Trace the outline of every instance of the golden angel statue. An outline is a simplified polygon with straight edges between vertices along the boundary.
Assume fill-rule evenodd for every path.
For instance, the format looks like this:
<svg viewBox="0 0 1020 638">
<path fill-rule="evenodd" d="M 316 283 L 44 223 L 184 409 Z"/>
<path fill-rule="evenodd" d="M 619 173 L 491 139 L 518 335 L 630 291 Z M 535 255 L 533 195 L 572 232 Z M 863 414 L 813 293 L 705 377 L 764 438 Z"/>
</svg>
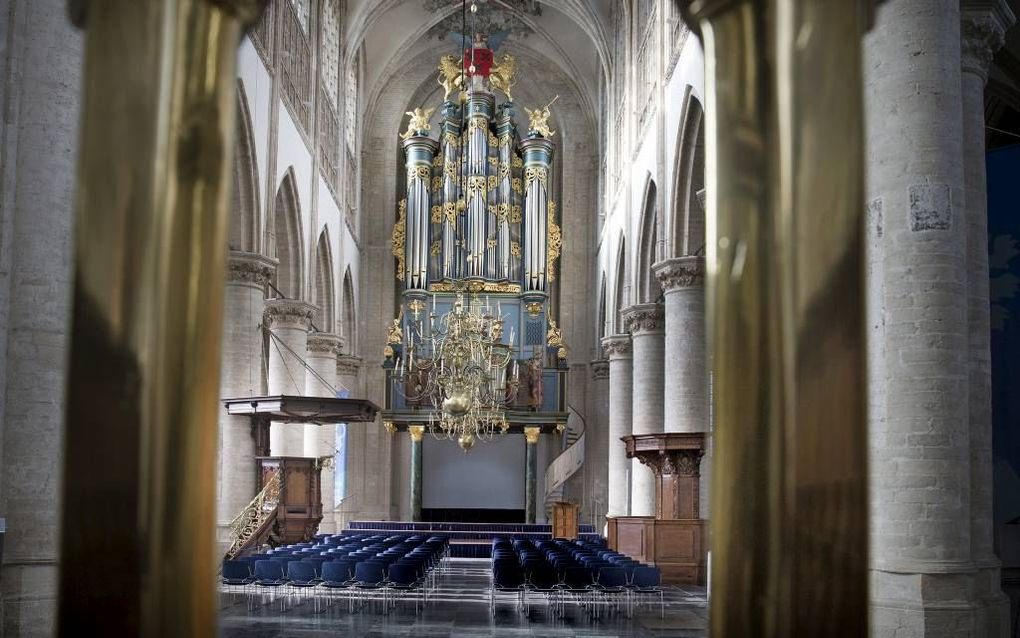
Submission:
<svg viewBox="0 0 1020 638">
<path fill-rule="evenodd" d="M 389 344 L 401 344 L 403 339 L 403 332 L 401 327 L 399 318 L 394 318 L 391 325 L 389 327 L 387 333 L 388 333 L 387 342 Z"/>
<path fill-rule="evenodd" d="M 463 78 L 462 69 L 457 57 L 453 55 L 447 55 L 440 58 L 438 69 L 440 73 L 438 81 L 445 89 L 444 100 L 448 100 L 450 95 L 455 89 L 463 89 Z"/>
<path fill-rule="evenodd" d="M 549 326 L 547 334 L 547 346 L 557 348 L 564 346 L 562 335 L 562 329 L 558 327 L 555 321 L 550 316 L 549 321 Z"/>
<path fill-rule="evenodd" d="M 427 132 L 431 130 L 429 119 L 436 108 L 423 109 L 417 108 L 412 111 L 405 112 L 410 117 L 407 130 L 399 137 L 405 140 L 421 131 Z"/>
<path fill-rule="evenodd" d="M 534 132 L 548 138 L 552 137 L 556 133 L 550 129 L 548 121 L 551 116 L 550 106 L 558 99 L 558 95 L 548 104 L 542 108 L 530 109 L 524 108 L 529 118 L 529 132 Z"/>
<path fill-rule="evenodd" d="M 490 81 L 493 87 L 499 90 L 505 94 L 509 102 L 512 102 L 511 90 L 516 81 L 517 66 L 516 61 L 510 54 L 504 54 L 498 63 L 491 68 L 490 75 Z"/>
</svg>

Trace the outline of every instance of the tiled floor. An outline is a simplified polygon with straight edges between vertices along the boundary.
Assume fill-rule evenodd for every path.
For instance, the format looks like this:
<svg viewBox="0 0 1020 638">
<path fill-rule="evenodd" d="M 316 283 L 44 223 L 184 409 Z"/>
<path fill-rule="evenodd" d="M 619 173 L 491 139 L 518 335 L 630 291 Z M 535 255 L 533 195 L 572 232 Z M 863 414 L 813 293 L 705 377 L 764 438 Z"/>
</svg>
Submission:
<svg viewBox="0 0 1020 638">
<path fill-rule="evenodd" d="M 425 610 L 416 615 L 413 601 L 404 601 L 387 614 L 379 601 L 369 601 L 361 611 L 349 612 L 347 600 L 334 600 L 327 610 L 324 597 L 319 599 L 319 613 L 311 597 L 255 596 L 250 605 L 243 595 L 223 595 L 220 617 L 220 636 L 227 637 L 333 636 L 437 638 L 442 637 L 470 638 L 481 637 L 548 638 L 669 637 L 681 638 L 706 636 L 707 606 L 703 587 L 667 587 L 665 610 L 661 618 L 657 599 L 635 610 L 630 618 L 624 613 L 610 614 L 603 609 L 599 620 L 593 620 L 575 605 L 567 605 L 562 616 L 551 614 L 545 600 L 535 596 L 530 597 L 528 613 L 516 610 L 513 595 L 498 599 L 494 616 L 490 611 L 488 560 L 453 559 L 438 580 L 437 587 Z"/>
</svg>

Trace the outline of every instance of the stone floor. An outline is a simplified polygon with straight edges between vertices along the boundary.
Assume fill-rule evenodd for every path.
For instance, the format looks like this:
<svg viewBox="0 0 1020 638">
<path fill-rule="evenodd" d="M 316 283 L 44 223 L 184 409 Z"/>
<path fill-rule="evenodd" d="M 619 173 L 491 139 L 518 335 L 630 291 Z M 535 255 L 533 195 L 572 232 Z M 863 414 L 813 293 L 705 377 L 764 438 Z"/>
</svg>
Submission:
<svg viewBox="0 0 1020 638">
<path fill-rule="evenodd" d="M 349 612 L 346 599 L 332 601 L 328 608 L 322 596 L 317 602 L 310 596 L 261 595 L 223 594 L 219 625 L 219 636 L 265 638 L 291 636 L 354 636 L 370 638 L 402 637 L 425 638 L 453 637 L 466 638 L 505 636 L 518 638 L 659 637 L 683 638 L 707 636 L 707 606 L 704 587 L 667 587 L 662 618 L 657 599 L 635 609 L 630 617 L 622 610 L 614 615 L 603 609 L 598 620 L 592 620 L 578 605 L 567 604 L 562 615 L 552 614 L 544 599 L 530 595 L 528 612 L 517 610 L 514 597 L 510 595 L 498 598 L 494 615 L 490 610 L 488 560 L 452 559 L 438 579 L 437 586 L 426 608 L 416 614 L 413 600 L 402 601 L 387 614 L 379 600 L 366 600 L 361 611 Z"/>
</svg>

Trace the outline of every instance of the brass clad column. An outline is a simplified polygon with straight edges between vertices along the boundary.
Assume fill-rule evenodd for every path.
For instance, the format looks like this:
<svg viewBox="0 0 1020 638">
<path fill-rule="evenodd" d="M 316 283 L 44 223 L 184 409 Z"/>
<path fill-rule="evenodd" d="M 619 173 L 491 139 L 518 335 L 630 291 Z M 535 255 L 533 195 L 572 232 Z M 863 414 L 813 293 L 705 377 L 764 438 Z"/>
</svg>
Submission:
<svg viewBox="0 0 1020 638">
<path fill-rule="evenodd" d="M 422 483 L 423 469 L 422 464 L 423 460 L 422 455 L 423 438 L 425 429 L 423 425 L 409 425 L 408 432 L 411 440 L 410 469 L 410 499 L 411 521 L 422 521 Z"/>
<path fill-rule="evenodd" d="M 713 478 L 711 635 L 717 637 L 776 636 L 866 636 L 868 622 L 865 382 L 862 262 L 863 177 L 861 79 L 861 43 L 867 11 L 864 2 L 820 0 L 692 0 L 685 3 L 703 33 L 707 63 L 707 288 L 709 339 L 713 360 L 715 432 Z"/>
<path fill-rule="evenodd" d="M 538 464 L 537 445 L 541 431 L 540 427 L 529 426 L 524 428 L 524 433 L 526 441 L 525 491 L 526 501 L 526 523 L 533 524 L 537 522 L 537 474 Z"/>
<path fill-rule="evenodd" d="M 79 158 L 73 325 L 68 381 L 59 624 L 60 635 L 214 635 L 217 604 L 215 589 L 215 474 L 226 238 L 227 205 L 235 124 L 235 60 L 244 22 L 252 22 L 261 3 L 251 0 L 108 0 L 87 3 L 83 124 Z"/>
</svg>

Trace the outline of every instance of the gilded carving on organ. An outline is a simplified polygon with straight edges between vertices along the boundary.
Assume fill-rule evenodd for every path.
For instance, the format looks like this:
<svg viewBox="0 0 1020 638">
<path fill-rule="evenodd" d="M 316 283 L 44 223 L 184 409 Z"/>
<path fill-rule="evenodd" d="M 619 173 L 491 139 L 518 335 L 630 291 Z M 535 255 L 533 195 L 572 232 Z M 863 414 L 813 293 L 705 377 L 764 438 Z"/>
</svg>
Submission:
<svg viewBox="0 0 1020 638">
<path fill-rule="evenodd" d="M 391 235 L 392 253 L 397 260 L 396 279 L 404 281 L 405 260 L 404 249 L 406 237 L 406 199 L 402 199 L 398 205 L 398 218 L 395 224 Z"/>
<path fill-rule="evenodd" d="M 407 130 L 399 136 L 405 140 L 415 135 L 426 134 L 431 130 L 429 119 L 436 108 L 423 109 L 421 108 L 416 108 L 412 111 L 405 112 L 410 117 Z"/>
<path fill-rule="evenodd" d="M 439 63 L 438 70 L 440 71 L 439 82 L 444 88 L 444 100 L 448 100 L 451 93 L 456 89 L 462 88 L 464 78 L 462 69 L 457 57 L 453 55 L 446 55 L 441 58 Z"/>
</svg>

